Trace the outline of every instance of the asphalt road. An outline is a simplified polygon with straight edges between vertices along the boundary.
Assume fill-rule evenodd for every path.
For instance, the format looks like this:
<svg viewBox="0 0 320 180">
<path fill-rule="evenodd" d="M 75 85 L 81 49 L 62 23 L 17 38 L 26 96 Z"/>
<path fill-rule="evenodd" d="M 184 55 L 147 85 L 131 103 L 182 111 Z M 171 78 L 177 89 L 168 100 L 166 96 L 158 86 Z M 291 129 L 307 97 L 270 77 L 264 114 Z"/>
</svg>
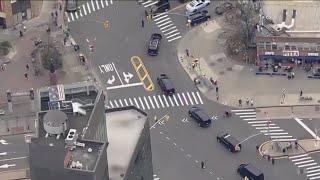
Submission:
<svg viewBox="0 0 320 180">
<path fill-rule="evenodd" d="M 82 52 L 86 53 L 88 58 L 91 59 L 93 70 L 98 76 L 104 88 L 108 89 L 109 108 L 123 106 L 131 103 L 146 111 L 150 118 L 150 122 L 154 123 L 154 117 L 160 118 L 167 114 L 170 120 L 161 125 L 157 125 L 151 134 L 153 151 L 154 171 L 157 176 L 162 179 L 199 179 L 203 180 L 219 178 L 229 180 L 242 179 L 234 172 L 240 163 L 252 163 L 264 172 L 267 180 L 279 179 L 286 180 L 302 179 L 296 175 L 296 170 L 293 164 L 286 161 L 278 161 L 274 167 L 259 156 L 254 147 L 267 140 L 265 136 L 257 136 L 243 143 L 243 151 L 236 154 L 231 154 L 220 144 L 216 142 L 216 134 L 221 131 L 227 131 L 240 140 L 259 132 L 236 116 L 226 120 L 221 117 L 226 107 L 207 100 L 199 93 L 176 59 L 176 44 L 179 39 L 171 40 L 182 36 L 188 29 L 186 25 L 186 18 L 178 14 L 184 13 L 184 8 L 169 12 L 168 16 L 154 21 L 145 20 L 145 27 L 141 28 L 141 21 L 144 17 L 144 7 L 133 1 L 115 1 L 107 7 L 101 8 L 74 21 L 70 22 L 71 33 L 75 40 L 80 46 Z M 211 116 L 217 116 L 217 120 L 213 122 L 212 127 L 205 129 L 199 128 L 187 115 L 188 110 L 193 104 L 201 107 Z M 167 31 L 163 34 L 163 39 L 160 50 L 160 54 L 156 57 L 148 57 L 147 52 L 147 43 L 152 33 L 160 33 L 167 24 L 161 25 L 166 22 L 173 27 L 172 34 L 178 34 L 170 38 Z M 142 85 L 137 73 L 131 62 L 132 56 L 139 56 L 142 61 L 155 88 L 151 91 L 146 91 Z M 164 97 L 156 82 L 156 77 L 163 73 L 168 74 L 173 80 L 177 93 L 172 99 Z M 89 56 L 88 51 L 90 43 L 96 47 L 94 53 Z M 207 168 L 201 171 L 199 162 L 204 161 Z M 126 83 L 125 76 L 131 74 L 134 76 Z M 167 19 L 159 24 L 156 23 Z M 104 25 L 107 20 L 107 27 Z"/>
</svg>

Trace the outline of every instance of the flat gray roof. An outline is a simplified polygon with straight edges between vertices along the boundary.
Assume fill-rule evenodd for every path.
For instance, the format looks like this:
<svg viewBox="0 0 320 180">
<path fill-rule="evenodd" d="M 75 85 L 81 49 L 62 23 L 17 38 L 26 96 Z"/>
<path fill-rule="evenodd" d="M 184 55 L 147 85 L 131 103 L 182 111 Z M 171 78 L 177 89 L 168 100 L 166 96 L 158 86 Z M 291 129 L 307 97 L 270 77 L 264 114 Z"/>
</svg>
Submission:
<svg viewBox="0 0 320 180">
<path fill-rule="evenodd" d="M 109 144 L 107 150 L 108 161 L 109 175 L 110 179 L 115 180 L 123 180 L 125 177 L 120 176 L 126 174 L 126 173 L 139 139 L 144 128 L 145 124 L 147 120 L 147 116 L 134 109 L 127 110 L 122 110 L 111 112 L 107 112 L 106 115 L 107 126 L 108 140 Z"/>
</svg>

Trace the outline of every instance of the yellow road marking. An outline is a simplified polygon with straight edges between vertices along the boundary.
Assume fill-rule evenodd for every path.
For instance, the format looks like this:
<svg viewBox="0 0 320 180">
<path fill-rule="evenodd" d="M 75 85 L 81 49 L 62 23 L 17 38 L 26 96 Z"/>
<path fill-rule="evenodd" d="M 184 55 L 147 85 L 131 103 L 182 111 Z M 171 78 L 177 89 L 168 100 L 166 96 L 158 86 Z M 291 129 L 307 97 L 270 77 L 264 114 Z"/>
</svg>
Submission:
<svg viewBox="0 0 320 180">
<path fill-rule="evenodd" d="M 147 91 L 153 91 L 154 89 L 154 85 L 149 74 L 144 65 L 140 57 L 136 56 L 132 56 L 134 57 L 131 57 L 131 62 L 134 68 L 137 73 L 140 80 L 143 84 L 144 89 Z M 140 70 L 141 68 L 144 73 L 145 74 L 143 78 L 140 72 Z M 147 82 L 145 82 L 145 79 L 147 79 Z M 147 87 L 146 83 L 149 84 Z"/>
</svg>

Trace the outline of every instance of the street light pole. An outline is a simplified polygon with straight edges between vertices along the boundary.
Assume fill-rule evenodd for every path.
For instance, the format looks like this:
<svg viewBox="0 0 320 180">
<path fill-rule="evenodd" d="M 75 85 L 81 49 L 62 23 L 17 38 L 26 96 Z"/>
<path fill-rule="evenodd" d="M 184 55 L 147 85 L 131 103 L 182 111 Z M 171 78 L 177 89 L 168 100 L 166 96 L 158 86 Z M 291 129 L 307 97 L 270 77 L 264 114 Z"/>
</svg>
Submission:
<svg viewBox="0 0 320 180">
<path fill-rule="evenodd" d="M 94 44 L 91 44 L 96 41 L 96 38 L 95 38 L 91 40 L 87 39 L 86 40 L 89 45 L 89 65 L 88 69 L 89 67 L 89 72 L 90 72 L 92 77 L 94 77 L 92 65 L 92 53 L 94 53 Z"/>
</svg>

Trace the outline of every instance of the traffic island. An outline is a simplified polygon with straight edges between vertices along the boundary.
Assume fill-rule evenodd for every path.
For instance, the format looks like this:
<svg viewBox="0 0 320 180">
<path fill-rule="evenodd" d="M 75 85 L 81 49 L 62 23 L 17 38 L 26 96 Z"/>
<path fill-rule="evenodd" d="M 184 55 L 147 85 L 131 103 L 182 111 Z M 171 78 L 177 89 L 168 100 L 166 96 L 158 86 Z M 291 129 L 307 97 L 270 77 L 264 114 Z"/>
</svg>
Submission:
<svg viewBox="0 0 320 180">
<path fill-rule="evenodd" d="M 309 153 L 315 153 L 320 152 L 320 140 L 312 139 L 304 139 L 306 140 L 301 140 L 288 142 L 274 141 L 268 141 L 261 144 L 258 149 L 260 155 L 265 158 L 276 159 L 282 159 L 287 158 L 291 156 L 294 156 Z"/>
</svg>

